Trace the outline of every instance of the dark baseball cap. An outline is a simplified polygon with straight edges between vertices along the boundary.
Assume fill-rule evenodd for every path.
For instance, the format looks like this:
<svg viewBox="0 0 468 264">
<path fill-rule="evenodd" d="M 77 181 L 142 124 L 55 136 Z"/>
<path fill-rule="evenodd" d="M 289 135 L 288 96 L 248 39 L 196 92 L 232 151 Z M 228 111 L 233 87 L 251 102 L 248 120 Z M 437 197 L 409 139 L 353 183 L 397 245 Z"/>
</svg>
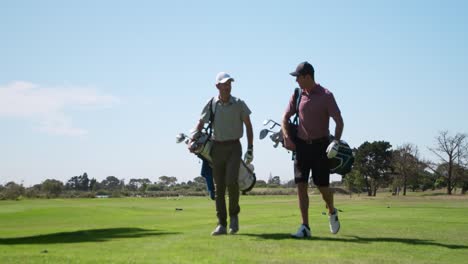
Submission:
<svg viewBox="0 0 468 264">
<path fill-rule="evenodd" d="M 290 73 L 290 75 L 295 76 L 310 74 L 313 75 L 314 73 L 314 69 L 312 65 L 308 62 L 306 61 L 301 63 L 300 63 L 297 67 L 295 71 Z"/>
</svg>

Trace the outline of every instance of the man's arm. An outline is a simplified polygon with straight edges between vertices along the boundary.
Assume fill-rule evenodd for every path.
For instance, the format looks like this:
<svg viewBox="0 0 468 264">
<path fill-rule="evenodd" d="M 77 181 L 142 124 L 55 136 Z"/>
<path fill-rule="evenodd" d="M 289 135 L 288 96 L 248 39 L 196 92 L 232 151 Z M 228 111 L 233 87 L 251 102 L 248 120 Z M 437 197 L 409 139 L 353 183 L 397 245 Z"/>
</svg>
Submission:
<svg viewBox="0 0 468 264">
<path fill-rule="evenodd" d="M 247 139 L 248 143 L 248 147 L 246 152 L 244 156 L 244 162 L 247 162 L 245 163 L 250 164 L 253 160 L 253 131 L 252 126 L 249 115 L 246 115 L 243 119 L 243 121 L 246 127 Z"/>
<path fill-rule="evenodd" d="M 288 138 L 289 136 L 289 120 L 291 116 L 292 115 L 287 112 L 285 112 L 283 116 L 281 127 L 282 128 L 283 138 Z"/>
<path fill-rule="evenodd" d="M 204 122 L 203 120 L 199 120 L 199 121 L 195 128 L 197 132 L 198 131 L 202 131 L 202 130 L 204 126 Z"/>
<path fill-rule="evenodd" d="M 292 114 L 287 111 L 284 113 L 283 118 L 281 125 L 282 127 L 282 131 L 284 142 L 283 146 L 287 149 L 293 151 L 294 151 L 296 147 L 295 144 L 291 138 L 289 132 L 289 120 L 292 115 Z"/>
<path fill-rule="evenodd" d="M 338 142 L 341 138 L 344 126 L 344 122 L 342 117 L 340 113 L 338 116 L 334 117 L 333 118 L 334 121 L 336 125 L 335 128 L 335 135 L 334 133 L 335 140 L 338 140 Z"/>
<path fill-rule="evenodd" d="M 251 122 L 249 115 L 246 115 L 243 119 L 244 125 L 245 123 L 247 137 L 248 147 L 249 148 L 253 146 L 253 130 Z"/>
<path fill-rule="evenodd" d="M 205 123 L 208 123 L 210 118 L 211 112 L 212 102 L 211 98 L 204 107 L 202 111 L 201 116 L 197 124 L 194 129 L 195 130 L 192 135 L 192 141 L 196 140 L 200 135 L 200 134 L 204 127 Z"/>
</svg>

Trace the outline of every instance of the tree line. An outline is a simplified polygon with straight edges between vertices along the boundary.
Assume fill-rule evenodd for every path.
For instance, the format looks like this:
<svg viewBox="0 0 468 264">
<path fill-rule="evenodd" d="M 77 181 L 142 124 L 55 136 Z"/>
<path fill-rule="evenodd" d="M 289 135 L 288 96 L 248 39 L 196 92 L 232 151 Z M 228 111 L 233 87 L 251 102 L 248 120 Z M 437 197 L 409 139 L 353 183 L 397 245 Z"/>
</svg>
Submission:
<svg viewBox="0 0 468 264">
<path fill-rule="evenodd" d="M 153 182 L 147 178 L 132 178 L 126 183 L 124 179 L 119 179 L 114 176 L 109 176 L 100 182 L 94 178 L 90 178 L 86 172 L 81 175 L 72 177 L 64 183 L 58 180 L 52 179 L 48 179 L 39 184 L 29 187 L 25 187 L 21 184 L 16 183 L 12 181 L 0 186 L 0 200 L 10 199 L 13 200 L 21 197 L 32 198 L 92 198 L 105 196 L 106 197 L 137 196 L 152 197 L 185 195 L 200 196 L 207 195 L 205 178 L 199 176 L 186 182 L 178 182 L 177 178 L 173 176 L 160 176 L 156 182 Z M 260 180 L 256 181 L 256 188 L 276 188 L 286 186 L 281 184 L 279 176 L 270 177 L 268 181 Z"/>
<path fill-rule="evenodd" d="M 468 189 L 468 144 L 466 134 L 458 133 L 454 135 L 450 135 L 448 131 L 442 131 L 436 137 L 436 141 L 435 146 L 428 149 L 437 157 L 438 161 L 431 161 L 420 157 L 417 146 L 409 143 L 403 144 L 392 151 L 392 145 L 386 141 L 365 142 L 355 149 L 355 163 L 351 172 L 344 178 L 344 182 L 348 189 L 357 192 L 366 191 L 369 196 L 375 196 L 379 188 L 387 187 L 391 189 L 394 194 L 399 194 L 406 195 L 409 188 L 411 191 L 445 188 L 448 195 L 452 194 L 455 188 L 459 188 L 462 194 L 465 194 Z"/>
<path fill-rule="evenodd" d="M 170 192 L 176 192 L 182 190 L 191 190 L 194 192 L 202 192 L 205 187 L 205 180 L 201 177 L 197 177 L 192 181 L 177 183 L 177 178 L 173 176 L 160 176 L 158 182 L 153 182 L 147 178 L 131 178 L 127 184 L 124 179 L 119 179 L 114 176 L 107 176 L 103 181 L 98 181 L 94 178 L 90 178 L 86 172 L 81 175 L 72 177 L 64 183 L 58 180 L 52 179 L 47 179 L 41 183 L 27 188 L 20 184 L 13 182 L 7 182 L 4 186 L 0 185 L 0 199 L 18 199 L 19 197 L 36 198 L 53 198 L 62 197 L 66 198 L 83 197 L 110 196 L 116 197 L 127 196 L 146 195 L 157 192 L 165 192 L 166 196 Z"/>
<path fill-rule="evenodd" d="M 375 196 L 380 188 L 388 188 L 396 195 L 406 195 L 407 191 L 424 191 L 445 188 L 447 194 L 451 195 L 457 187 L 463 195 L 468 189 L 468 140 L 465 134 L 458 133 L 452 136 L 446 130 L 437 134 L 435 146 L 429 149 L 439 160 L 431 161 L 420 157 L 418 147 L 408 142 L 392 150 L 392 145 L 386 141 L 363 142 L 358 148 L 354 149 L 355 162 L 352 171 L 344 177 L 340 184 L 346 186 L 349 192 L 359 193 L 364 192 L 369 196 Z M 146 178 L 132 178 L 126 184 L 124 179 L 119 179 L 114 176 L 109 176 L 99 182 L 94 178 L 90 178 L 86 172 L 81 175 L 72 177 L 64 183 L 54 179 L 48 179 L 39 184 L 26 188 L 21 184 L 10 182 L 0 186 L 0 199 L 16 199 L 20 197 L 37 198 L 112 196 L 154 196 L 189 195 L 205 195 L 206 190 L 205 179 L 200 176 L 195 178 L 191 181 L 178 183 L 177 177 L 171 176 L 160 176 L 155 183 Z M 267 187 L 272 188 L 295 188 L 294 179 L 282 183 L 280 177 L 270 175 L 268 181 L 258 180 L 254 189 Z"/>
</svg>

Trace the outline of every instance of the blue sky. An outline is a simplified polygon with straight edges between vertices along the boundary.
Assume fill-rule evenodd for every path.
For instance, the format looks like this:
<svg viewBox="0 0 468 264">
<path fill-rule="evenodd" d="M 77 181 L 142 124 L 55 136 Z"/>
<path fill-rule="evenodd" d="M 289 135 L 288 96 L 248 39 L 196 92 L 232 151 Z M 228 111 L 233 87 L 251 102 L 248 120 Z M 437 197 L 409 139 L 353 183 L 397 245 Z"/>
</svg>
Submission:
<svg viewBox="0 0 468 264">
<path fill-rule="evenodd" d="M 270 142 L 257 140 L 264 118 L 280 119 L 290 96 L 297 85 L 289 74 L 299 62 L 307 60 L 314 65 L 318 82 L 333 92 L 343 115 L 345 126 L 343 137 L 355 148 L 365 141 L 386 140 L 396 147 L 405 143 L 418 145 L 422 158 L 434 159 L 426 148 L 433 146 L 435 137 L 440 130 L 468 133 L 468 123 L 465 116 L 468 112 L 468 34 L 467 3 L 462 1 L 285 1 L 18 1 L 1 1 L 0 10 L 0 185 L 12 180 L 29 186 L 49 178 L 65 181 L 84 172 L 99 180 L 111 175 L 123 179 L 148 178 L 155 182 L 162 175 L 175 176 L 181 181 L 188 181 L 199 175 L 200 163 L 184 146 L 175 144 L 175 134 L 186 132 L 196 124 L 204 103 L 217 92 L 213 81 L 219 71 L 227 71 L 236 79 L 232 94 L 245 100 L 251 109 L 255 136 L 254 162 L 257 178 L 267 180 L 270 174 L 280 176 L 283 181 L 292 180 L 292 165 L 289 154 L 283 149 L 273 149 Z"/>
</svg>

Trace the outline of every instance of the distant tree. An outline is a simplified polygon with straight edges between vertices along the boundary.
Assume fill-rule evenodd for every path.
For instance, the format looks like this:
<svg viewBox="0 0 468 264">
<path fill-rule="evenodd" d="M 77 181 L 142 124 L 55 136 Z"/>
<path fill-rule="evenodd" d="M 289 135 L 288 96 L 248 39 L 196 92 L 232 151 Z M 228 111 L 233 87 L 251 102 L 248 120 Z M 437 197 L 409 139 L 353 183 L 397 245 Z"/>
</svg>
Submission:
<svg viewBox="0 0 468 264">
<path fill-rule="evenodd" d="M 40 198 L 44 196 L 43 192 L 42 191 L 42 184 L 36 184 L 28 188 L 25 188 L 25 192 L 24 195 L 29 198 Z"/>
<path fill-rule="evenodd" d="M 12 181 L 5 184 L 4 188 L 2 192 L 2 199 L 15 200 L 22 196 L 25 192 L 25 188 L 21 185 L 15 183 L 15 182 Z"/>
<path fill-rule="evenodd" d="M 101 182 L 101 185 L 103 189 L 111 191 L 119 190 L 121 186 L 121 181 L 117 178 L 114 176 L 107 176 L 106 179 Z"/>
<path fill-rule="evenodd" d="M 65 188 L 68 190 L 78 190 L 79 186 L 79 181 L 78 177 L 80 176 L 74 176 L 70 178 L 65 185 Z"/>
<path fill-rule="evenodd" d="M 147 178 L 141 179 L 137 179 L 131 178 L 127 186 L 127 189 L 133 191 L 139 191 L 144 192 L 147 190 L 147 186 L 151 184 L 151 181 Z"/>
<path fill-rule="evenodd" d="M 466 167 L 460 166 L 457 164 L 452 164 L 452 193 L 456 187 L 460 188 L 462 193 L 466 193 L 468 182 L 468 170 Z M 436 182 L 437 188 L 447 188 L 448 184 L 449 163 L 444 163 L 438 165 L 435 171 L 435 175 L 437 175 L 437 180 Z"/>
<path fill-rule="evenodd" d="M 79 177 L 79 189 L 83 191 L 87 191 L 91 188 L 89 188 L 90 184 L 90 181 L 86 172 L 84 174 Z"/>
<path fill-rule="evenodd" d="M 461 189 L 461 193 L 465 195 L 468 190 L 468 170 L 465 168 L 463 168 L 463 171 L 461 173 L 461 179 L 458 184 L 459 184 L 459 188 Z"/>
<path fill-rule="evenodd" d="M 255 184 L 255 187 L 260 188 L 268 187 L 267 186 L 267 182 L 263 180 L 257 180 Z"/>
<path fill-rule="evenodd" d="M 151 181 L 147 178 L 143 178 L 145 179 L 140 179 L 140 184 L 139 191 L 144 192 L 146 191 L 148 187 L 151 183 Z"/>
<path fill-rule="evenodd" d="M 140 186 L 140 179 L 137 179 L 131 178 L 128 183 L 126 188 L 131 191 L 137 191 Z"/>
<path fill-rule="evenodd" d="M 74 176 L 68 180 L 66 184 L 65 183 L 65 188 L 69 190 L 86 191 L 88 191 L 90 186 L 90 181 L 86 172 L 82 175 L 78 176 Z"/>
<path fill-rule="evenodd" d="M 431 172 L 427 170 L 424 170 L 420 176 L 419 175 L 418 180 L 419 188 L 423 191 L 430 190 L 428 189 L 434 190 L 435 188 L 435 184 L 438 177 L 437 174 Z M 426 164 L 428 163 L 423 162 Z"/>
<path fill-rule="evenodd" d="M 279 176 L 273 176 L 269 175 L 271 176 L 268 179 L 268 185 L 271 186 L 280 186 L 281 184 L 281 180 Z"/>
<path fill-rule="evenodd" d="M 159 184 L 148 184 L 146 188 L 146 191 L 151 192 L 162 191 L 164 190 L 164 186 L 163 186 Z"/>
<path fill-rule="evenodd" d="M 347 174 L 346 175 L 342 181 L 349 191 L 350 195 L 351 196 L 353 192 L 356 193 L 360 194 L 364 188 L 365 184 L 364 177 L 360 174 L 358 170 L 354 169 L 349 173 Z"/>
<path fill-rule="evenodd" d="M 122 191 L 125 190 L 125 181 L 124 179 L 120 179 L 119 182 L 118 190 Z"/>
<path fill-rule="evenodd" d="M 354 168 L 362 175 L 368 192 L 368 196 L 375 196 L 378 188 L 383 185 L 388 184 L 389 176 L 392 170 L 391 163 L 392 152 L 390 143 L 385 141 L 375 141 L 371 143 L 366 141 L 358 148 L 355 159 L 355 164 Z"/>
<path fill-rule="evenodd" d="M 201 184 L 203 185 L 206 184 L 206 179 L 204 177 L 200 176 L 196 177 L 192 180 L 196 183 Z"/>
<path fill-rule="evenodd" d="M 48 179 L 41 183 L 41 191 L 49 198 L 53 198 L 57 197 L 62 193 L 64 186 L 62 182 L 57 180 L 52 179 Z"/>
<path fill-rule="evenodd" d="M 177 178 L 172 176 L 160 176 L 159 179 L 159 183 L 164 186 L 169 187 L 173 185 L 177 182 Z"/>
<path fill-rule="evenodd" d="M 285 183 L 281 185 L 284 187 L 289 188 L 293 188 L 297 185 L 296 184 L 294 179 L 292 179 L 288 181 Z"/>
<path fill-rule="evenodd" d="M 403 195 L 406 195 L 407 188 L 409 184 L 415 187 L 417 180 L 418 176 L 424 171 L 425 167 L 424 163 L 419 160 L 419 154 L 417 146 L 408 143 L 398 147 L 392 154 L 392 166 L 394 169 L 394 175 L 395 177 L 394 182 L 398 187 L 402 186 L 403 190 Z"/>
<path fill-rule="evenodd" d="M 89 190 L 95 192 L 93 191 L 97 191 L 98 187 L 98 183 L 96 179 L 94 178 L 92 178 L 89 182 Z"/>
<path fill-rule="evenodd" d="M 466 168 L 467 164 L 468 156 L 468 144 L 466 134 L 457 133 L 456 135 L 450 136 L 448 131 L 442 131 L 436 138 L 436 147 L 428 149 L 433 153 L 439 158 L 440 162 L 438 163 L 428 163 L 429 167 L 436 173 L 440 176 L 446 178 L 447 194 L 451 195 L 456 182 L 457 173 L 464 170 L 457 170 L 453 169 L 457 166 L 460 168 Z M 441 172 L 440 165 L 446 166 L 446 170 Z"/>
</svg>

